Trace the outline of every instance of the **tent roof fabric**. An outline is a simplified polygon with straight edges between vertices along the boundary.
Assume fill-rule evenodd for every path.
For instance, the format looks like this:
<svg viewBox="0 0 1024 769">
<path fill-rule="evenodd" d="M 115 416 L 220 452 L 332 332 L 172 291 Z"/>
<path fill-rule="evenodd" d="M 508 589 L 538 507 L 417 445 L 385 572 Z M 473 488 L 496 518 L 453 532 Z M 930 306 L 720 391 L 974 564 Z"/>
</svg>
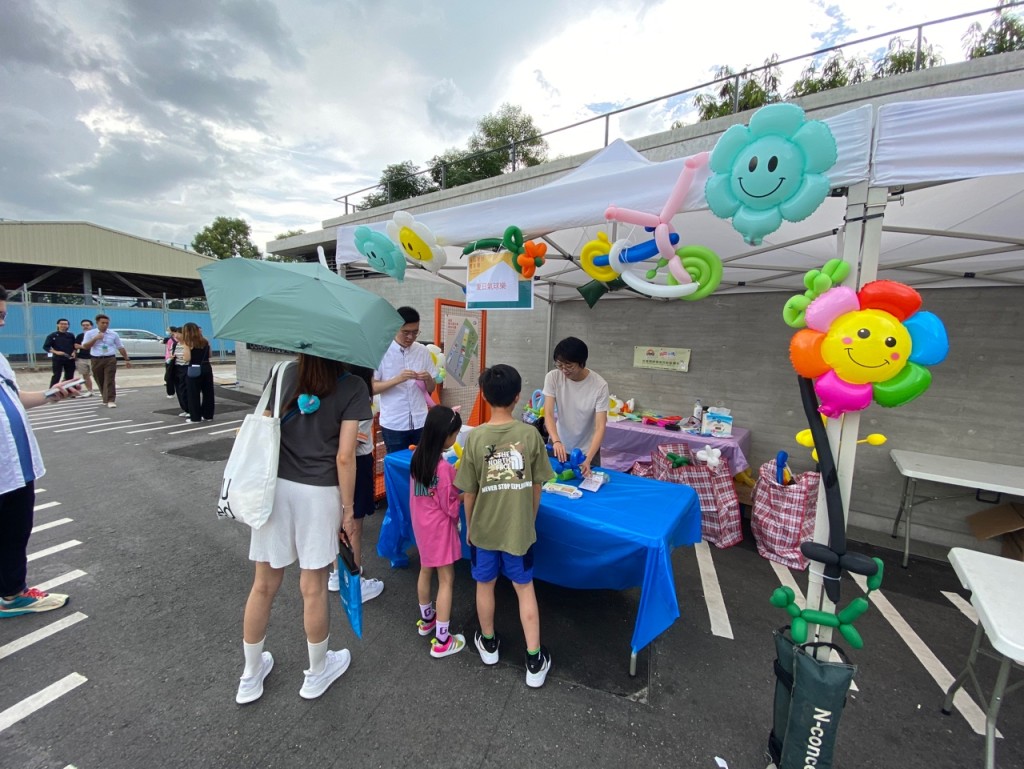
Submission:
<svg viewBox="0 0 1024 769">
<path fill-rule="evenodd" d="M 887 104 L 876 110 L 869 104 L 825 119 L 838 143 L 838 161 L 828 173 L 833 193 L 812 215 L 800 222 L 786 222 L 757 248 L 747 247 L 728 221 L 717 218 L 707 208 L 703 188 L 710 172 L 702 168 L 673 223 L 684 244 L 701 244 L 717 252 L 725 267 L 720 292 L 802 290 L 802 274 L 835 256 L 846 210 L 845 189 L 860 182 L 891 189 L 890 204 L 885 208 L 878 276 L 919 286 L 1024 285 L 1024 218 L 1019 215 L 1024 179 L 1024 90 L 1001 93 Z M 477 239 L 500 236 L 507 226 L 517 224 L 527 238 L 544 237 L 551 245 L 548 262 L 538 270 L 538 286 L 549 284 L 543 295 L 556 301 L 580 298 L 575 288 L 592 280 L 580 269 L 569 269 L 553 250 L 576 263 L 581 246 L 605 228 L 604 211 L 610 205 L 658 213 L 682 170 L 685 158 L 653 163 L 620 139 L 554 182 L 525 192 L 416 215 L 450 251 L 445 276 L 465 279 L 465 261 L 455 249 Z M 337 258 L 340 263 L 364 260 L 354 247 L 354 225 L 337 227 Z M 637 242 L 648 237 L 642 229 L 619 224 L 616 236 Z M 364 225 L 383 232 L 386 222 Z"/>
</svg>

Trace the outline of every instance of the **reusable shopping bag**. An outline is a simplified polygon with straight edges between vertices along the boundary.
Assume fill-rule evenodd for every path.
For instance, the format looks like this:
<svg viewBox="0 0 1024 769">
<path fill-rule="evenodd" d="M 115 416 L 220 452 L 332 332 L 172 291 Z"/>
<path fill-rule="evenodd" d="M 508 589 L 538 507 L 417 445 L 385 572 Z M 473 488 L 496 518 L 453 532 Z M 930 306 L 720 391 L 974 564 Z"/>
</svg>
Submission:
<svg viewBox="0 0 1024 769">
<path fill-rule="evenodd" d="M 361 583 L 360 569 L 355 563 L 354 555 L 347 534 L 343 530 L 339 534 L 339 551 L 337 567 L 339 576 L 340 596 L 341 603 L 356 636 L 361 639 L 363 621 Z"/>
<path fill-rule="evenodd" d="M 722 456 L 714 469 L 696 457 L 687 444 L 661 444 L 650 454 L 654 479 L 687 485 L 697 492 L 701 508 L 702 528 L 702 538 L 721 548 L 731 547 L 742 540 L 742 524 L 738 499 L 727 459 Z"/>
<path fill-rule="evenodd" d="M 751 529 L 760 556 L 793 569 L 802 570 L 807 568 L 808 562 L 800 550 L 801 543 L 813 538 L 820 473 L 806 472 L 795 477 L 792 484 L 784 485 L 777 482 L 777 461 L 773 459 L 761 466 L 759 475 L 754 488 L 751 518 Z"/>
<path fill-rule="evenodd" d="M 217 510 L 217 518 L 234 520 L 244 523 L 255 529 L 261 528 L 270 516 L 273 507 L 279 460 L 281 419 L 280 418 L 283 374 L 290 362 L 276 363 L 254 413 L 247 414 L 237 435 L 225 468 Z M 263 416 L 268 405 L 271 389 L 276 392 L 272 416 Z"/>
</svg>

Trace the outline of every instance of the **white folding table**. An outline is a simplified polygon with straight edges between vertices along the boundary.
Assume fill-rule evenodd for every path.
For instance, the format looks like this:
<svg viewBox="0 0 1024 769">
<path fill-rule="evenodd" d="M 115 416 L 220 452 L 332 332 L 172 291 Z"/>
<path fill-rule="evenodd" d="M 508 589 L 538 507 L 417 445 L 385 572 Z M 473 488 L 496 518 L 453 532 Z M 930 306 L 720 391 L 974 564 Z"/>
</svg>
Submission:
<svg viewBox="0 0 1024 769">
<path fill-rule="evenodd" d="M 995 684 L 986 710 L 986 769 L 995 769 L 994 753 L 996 732 L 996 721 L 1003 696 L 1024 685 L 1023 679 L 1007 687 L 1011 667 L 1024 671 L 1024 613 L 1020 609 L 1020 597 L 1024 590 L 1024 562 L 962 548 L 953 548 L 949 554 L 949 559 L 963 586 L 972 592 L 971 602 L 977 613 L 979 621 L 966 666 L 948 690 L 943 707 L 943 713 L 950 714 L 955 693 L 970 677 L 980 702 L 986 700 L 975 670 L 975 662 L 979 653 L 1000 662 Z M 994 653 L 979 646 L 986 635 Z"/>
<path fill-rule="evenodd" d="M 901 502 L 893 527 L 892 536 L 896 538 L 901 518 L 906 515 L 902 566 L 906 567 L 908 563 L 911 532 L 912 512 L 915 504 L 949 498 L 960 495 L 928 496 L 916 495 L 916 482 L 922 480 L 992 492 L 1024 496 L 1024 468 L 987 462 L 901 450 L 891 450 L 890 455 L 904 480 Z"/>
</svg>

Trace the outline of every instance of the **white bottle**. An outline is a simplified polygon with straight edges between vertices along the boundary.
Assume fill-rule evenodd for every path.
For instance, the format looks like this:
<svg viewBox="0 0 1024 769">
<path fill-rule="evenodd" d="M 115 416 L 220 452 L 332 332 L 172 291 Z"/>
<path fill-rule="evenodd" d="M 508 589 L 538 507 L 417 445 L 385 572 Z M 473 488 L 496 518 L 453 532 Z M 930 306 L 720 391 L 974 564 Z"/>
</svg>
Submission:
<svg viewBox="0 0 1024 769">
<path fill-rule="evenodd" d="M 700 399 L 697 399 L 694 406 L 693 413 L 694 418 L 699 422 L 702 420 L 703 414 L 703 409 L 702 404 Z"/>
</svg>

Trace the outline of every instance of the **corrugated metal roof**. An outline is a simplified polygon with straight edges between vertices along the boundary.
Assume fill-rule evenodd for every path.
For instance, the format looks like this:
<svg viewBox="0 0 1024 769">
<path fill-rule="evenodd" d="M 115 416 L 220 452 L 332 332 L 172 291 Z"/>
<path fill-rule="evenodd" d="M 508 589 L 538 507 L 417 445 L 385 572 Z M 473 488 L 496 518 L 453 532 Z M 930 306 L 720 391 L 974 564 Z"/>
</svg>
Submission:
<svg viewBox="0 0 1024 769">
<path fill-rule="evenodd" d="M 0 226 L 0 263 L 30 264 L 57 267 L 64 269 L 82 269 L 146 275 L 191 280 L 198 280 L 197 269 L 216 260 L 197 253 L 85 222 L 39 222 L 1 221 Z"/>
</svg>

